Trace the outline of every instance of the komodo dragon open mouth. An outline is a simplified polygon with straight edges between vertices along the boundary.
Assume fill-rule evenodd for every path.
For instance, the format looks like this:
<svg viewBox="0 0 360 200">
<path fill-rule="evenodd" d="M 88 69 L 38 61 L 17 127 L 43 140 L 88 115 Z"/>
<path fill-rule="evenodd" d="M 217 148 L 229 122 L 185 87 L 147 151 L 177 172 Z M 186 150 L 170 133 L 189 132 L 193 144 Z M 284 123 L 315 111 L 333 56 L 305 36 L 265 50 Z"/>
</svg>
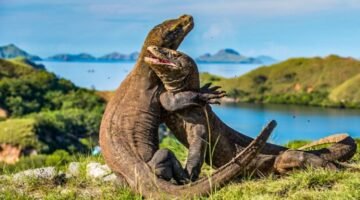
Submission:
<svg viewBox="0 0 360 200">
<path fill-rule="evenodd" d="M 154 46 L 149 46 L 147 49 L 147 50 L 150 54 L 151 55 L 144 58 L 147 63 L 155 65 L 164 65 L 176 67 L 178 66 L 172 60 L 172 56 L 173 58 L 174 54 L 169 56 L 170 52 L 162 52 L 161 50 Z"/>
</svg>

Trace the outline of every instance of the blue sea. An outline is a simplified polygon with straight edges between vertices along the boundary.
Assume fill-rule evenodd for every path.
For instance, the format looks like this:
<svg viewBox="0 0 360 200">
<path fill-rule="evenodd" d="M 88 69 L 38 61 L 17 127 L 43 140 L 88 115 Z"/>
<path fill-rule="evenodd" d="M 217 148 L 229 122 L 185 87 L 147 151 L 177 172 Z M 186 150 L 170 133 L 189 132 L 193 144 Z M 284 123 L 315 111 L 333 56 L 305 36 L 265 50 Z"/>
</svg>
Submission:
<svg viewBox="0 0 360 200">
<path fill-rule="evenodd" d="M 288 105 L 269 105 L 247 104 L 239 104 L 237 105 L 231 105 L 213 106 L 213 109 L 221 119 L 231 127 L 250 136 L 255 137 L 266 123 L 272 119 L 277 120 L 278 125 L 270 139 L 272 143 L 283 144 L 291 140 L 312 140 L 336 133 L 348 133 L 352 136 L 356 137 L 360 137 L 360 110 L 323 108 Z M 53 72 L 59 76 L 70 80 L 78 86 L 100 90 L 115 90 L 121 82 L 131 70 L 135 62 L 117 62 L 113 63 L 85 62 L 56 62 L 42 61 L 41 63 L 45 65 L 47 70 Z M 202 72 L 207 72 L 225 77 L 234 77 L 239 76 L 259 67 L 259 65 L 249 64 L 199 64 L 199 70 Z"/>
</svg>

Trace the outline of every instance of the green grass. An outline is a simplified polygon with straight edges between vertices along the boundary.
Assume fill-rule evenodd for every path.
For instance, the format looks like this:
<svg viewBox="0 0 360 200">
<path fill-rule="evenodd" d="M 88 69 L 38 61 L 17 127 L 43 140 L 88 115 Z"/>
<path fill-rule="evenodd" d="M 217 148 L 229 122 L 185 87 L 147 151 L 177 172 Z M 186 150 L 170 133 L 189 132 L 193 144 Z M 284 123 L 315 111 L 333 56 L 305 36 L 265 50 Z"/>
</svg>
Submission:
<svg viewBox="0 0 360 200">
<path fill-rule="evenodd" d="M 360 173 L 356 172 L 333 172 L 322 170 L 306 169 L 308 170 L 295 172 L 288 176 L 282 177 L 271 176 L 263 179 L 242 181 L 242 183 L 234 183 L 222 189 L 213 195 L 211 199 L 271 199 L 275 200 L 279 199 L 292 199 L 296 200 L 305 199 L 360 199 L 360 191 L 357 189 L 360 185 Z"/>
<path fill-rule="evenodd" d="M 333 172 L 322 170 L 306 169 L 308 170 L 295 172 L 287 176 L 281 177 L 271 176 L 259 179 L 246 179 L 242 181 L 233 182 L 225 187 L 218 190 L 209 197 L 205 197 L 200 199 L 265 199 L 294 199 L 298 200 L 327 199 L 360 199 L 360 192 L 358 189 L 360 186 L 360 173 L 343 171 L 339 172 Z M 80 176 L 79 178 L 71 179 L 60 184 L 53 181 L 48 181 L 28 180 L 24 183 L 19 183 L 9 180 L 0 180 L 1 190 L 0 188 L 0 199 L 34 199 L 38 198 L 47 199 L 142 199 L 139 195 L 132 193 L 130 189 L 126 187 L 122 187 L 114 184 L 97 182 L 86 178 L 86 176 Z"/>
<path fill-rule="evenodd" d="M 79 176 L 75 178 L 63 179 L 59 177 L 52 180 L 45 180 L 27 179 L 23 182 L 17 182 L 8 178 L 0 178 L 0 199 L 7 199 L 11 200 L 18 199 L 50 199 L 48 200 L 56 199 L 99 199 L 141 199 L 140 195 L 133 194 L 129 188 L 112 183 L 105 183 L 87 178 L 85 170 L 88 163 L 93 161 L 97 162 L 104 163 L 102 157 L 98 156 L 90 156 L 81 155 L 71 157 L 71 161 L 76 161 L 81 163 Z M 64 164 L 57 164 L 59 165 L 54 165 L 58 171 L 65 171 L 67 166 Z M 6 175 L 10 175 L 10 172 L 5 172 Z"/>
<path fill-rule="evenodd" d="M 11 119 L 4 121 L 0 122 L 0 143 L 4 143 L 8 144 L 17 145 L 21 147 L 25 147 L 29 146 L 36 147 L 40 147 L 41 143 L 37 140 L 35 127 L 36 123 L 37 122 L 33 119 L 27 119 L 23 118 L 25 119 Z"/>
<path fill-rule="evenodd" d="M 280 199 L 308 200 L 327 199 L 360 199 L 360 172 L 342 171 L 337 172 L 320 169 L 313 169 L 309 168 L 301 171 L 295 171 L 287 176 L 280 177 L 273 175 L 267 177 L 257 178 L 245 177 L 241 180 L 234 181 L 223 188 L 217 190 L 209 197 L 204 197 L 199 199 L 253 199 L 271 199 L 275 200 Z M 64 171 L 69 162 L 73 161 L 77 161 L 81 163 L 81 175 L 76 178 L 71 178 L 64 182 L 54 181 L 50 181 L 28 180 L 24 183 L 18 183 L 8 179 L 0 178 L 0 199 L 105 199 L 142 199 L 139 195 L 132 193 L 129 188 L 110 183 L 103 183 L 86 178 L 84 169 L 87 163 L 94 161 L 104 163 L 102 156 L 70 155 L 61 157 L 60 155 L 53 157 L 51 166 L 55 166 L 59 170 Z M 161 148 L 167 148 L 175 152 L 176 156 L 184 163 L 187 153 L 186 149 L 181 144 L 171 137 L 166 137 L 161 144 Z M 310 141 L 293 141 L 286 145 L 292 148 L 297 148 L 309 142 Z M 14 172 L 6 171 L 4 173 L 8 175 Z M 359 164 L 359 160 L 355 160 L 355 164 Z M 359 151 L 355 157 L 359 157 Z M 359 145 L 360 140 L 356 140 Z"/>
<path fill-rule="evenodd" d="M 219 76 L 215 75 L 205 72 L 203 73 L 201 73 L 200 78 L 200 82 L 203 83 L 208 83 L 210 82 L 214 84 L 216 84 L 220 81 L 225 79 L 224 78 Z"/>
<path fill-rule="evenodd" d="M 23 57 L 15 57 L 17 58 L 9 59 L 7 60 L 13 63 L 13 64 L 27 68 L 33 68 L 37 69 L 37 68 L 41 69 L 43 68 L 39 65 L 38 65 L 31 61 Z"/>
<path fill-rule="evenodd" d="M 359 74 L 354 77 L 346 81 L 334 89 L 332 91 L 329 96 L 330 99 L 335 102 L 343 102 L 347 103 L 356 102 L 360 102 L 360 92 L 359 88 L 360 82 L 360 74 Z"/>
</svg>

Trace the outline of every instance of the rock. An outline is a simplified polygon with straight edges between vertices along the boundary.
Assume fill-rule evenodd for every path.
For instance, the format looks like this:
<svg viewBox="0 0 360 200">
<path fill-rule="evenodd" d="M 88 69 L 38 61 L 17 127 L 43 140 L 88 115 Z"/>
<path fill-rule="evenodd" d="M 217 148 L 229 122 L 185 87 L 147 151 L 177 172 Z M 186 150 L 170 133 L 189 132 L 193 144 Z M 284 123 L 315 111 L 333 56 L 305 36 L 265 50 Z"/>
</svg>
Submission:
<svg viewBox="0 0 360 200">
<path fill-rule="evenodd" d="M 66 176 L 67 178 L 72 177 L 78 177 L 80 174 L 80 163 L 78 162 L 71 162 L 68 167 L 66 174 Z"/>
<path fill-rule="evenodd" d="M 115 183 L 117 182 L 117 176 L 115 174 L 112 174 L 108 175 L 102 178 L 102 181 L 106 182 L 110 182 Z"/>
<path fill-rule="evenodd" d="M 23 182 L 27 179 L 35 179 L 40 180 L 38 179 L 46 180 L 50 180 L 54 179 L 57 175 L 57 171 L 56 171 L 55 167 L 45 167 L 43 168 L 31 169 L 20 172 L 13 175 L 13 180 L 17 182 Z"/>
<path fill-rule="evenodd" d="M 87 177 L 95 179 L 101 179 L 106 176 L 107 176 L 112 173 L 110 169 L 107 165 L 101 165 L 100 163 L 92 162 L 88 164 L 86 168 L 86 173 Z"/>
<path fill-rule="evenodd" d="M 6 181 L 10 179 L 11 177 L 8 175 L 0 175 L 0 181 Z"/>
</svg>

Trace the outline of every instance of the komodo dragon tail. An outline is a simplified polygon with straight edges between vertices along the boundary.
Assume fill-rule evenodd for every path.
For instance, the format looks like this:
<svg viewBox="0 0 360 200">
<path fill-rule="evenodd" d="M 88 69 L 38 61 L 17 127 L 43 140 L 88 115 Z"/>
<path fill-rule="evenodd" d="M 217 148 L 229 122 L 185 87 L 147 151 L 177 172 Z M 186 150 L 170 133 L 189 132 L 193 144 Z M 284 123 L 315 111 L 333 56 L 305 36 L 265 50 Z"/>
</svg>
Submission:
<svg viewBox="0 0 360 200">
<path fill-rule="evenodd" d="M 313 147 L 325 144 L 334 144 L 329 147 L 316 150 L 312 150 L 306 151 L 312 153 L 313 153 L 328 161 L 345 161 L 351 159 L 355 153 L 357 148 L 357 146 L 353 138 L 348 135 L 348 134 L 343 133 L 341 134 L 336 134 L 325 137 L 298 148 L 298 150 L 305 150 L 310 148 Z"/>
<path fill-rule="evenodd" d="M 122 165 L 121 160 L 117 158 L 113 160 L 115 165 L 111 165 L 115 173 L 119 174 L 126 179 L 131 188 L 139 193 L 146 198 L 155 199 L 186 199 L 210 194 L 214 189 L 222 186 L 233 178 L 239 175 L 256 155 L 257 155 L 266 142 L 272 131 L 276 125 L 276 121 L 272 120 L 261 132 L 260 135 L 241 152 L 234 157 L 230 162 L 220 168 L 209 177 L 206 177 L 186 185 L 175 185 L 162 179 L 157 178 L 150 168 L 146 163 L 137 161 L 136 163 L 133 162 L 135 170 L 132 170 L 129 163 L 127 172 L 116 171 L 116 165 Z M 130 160 L 135 160 L 130 158 Z"/>
</svg>

